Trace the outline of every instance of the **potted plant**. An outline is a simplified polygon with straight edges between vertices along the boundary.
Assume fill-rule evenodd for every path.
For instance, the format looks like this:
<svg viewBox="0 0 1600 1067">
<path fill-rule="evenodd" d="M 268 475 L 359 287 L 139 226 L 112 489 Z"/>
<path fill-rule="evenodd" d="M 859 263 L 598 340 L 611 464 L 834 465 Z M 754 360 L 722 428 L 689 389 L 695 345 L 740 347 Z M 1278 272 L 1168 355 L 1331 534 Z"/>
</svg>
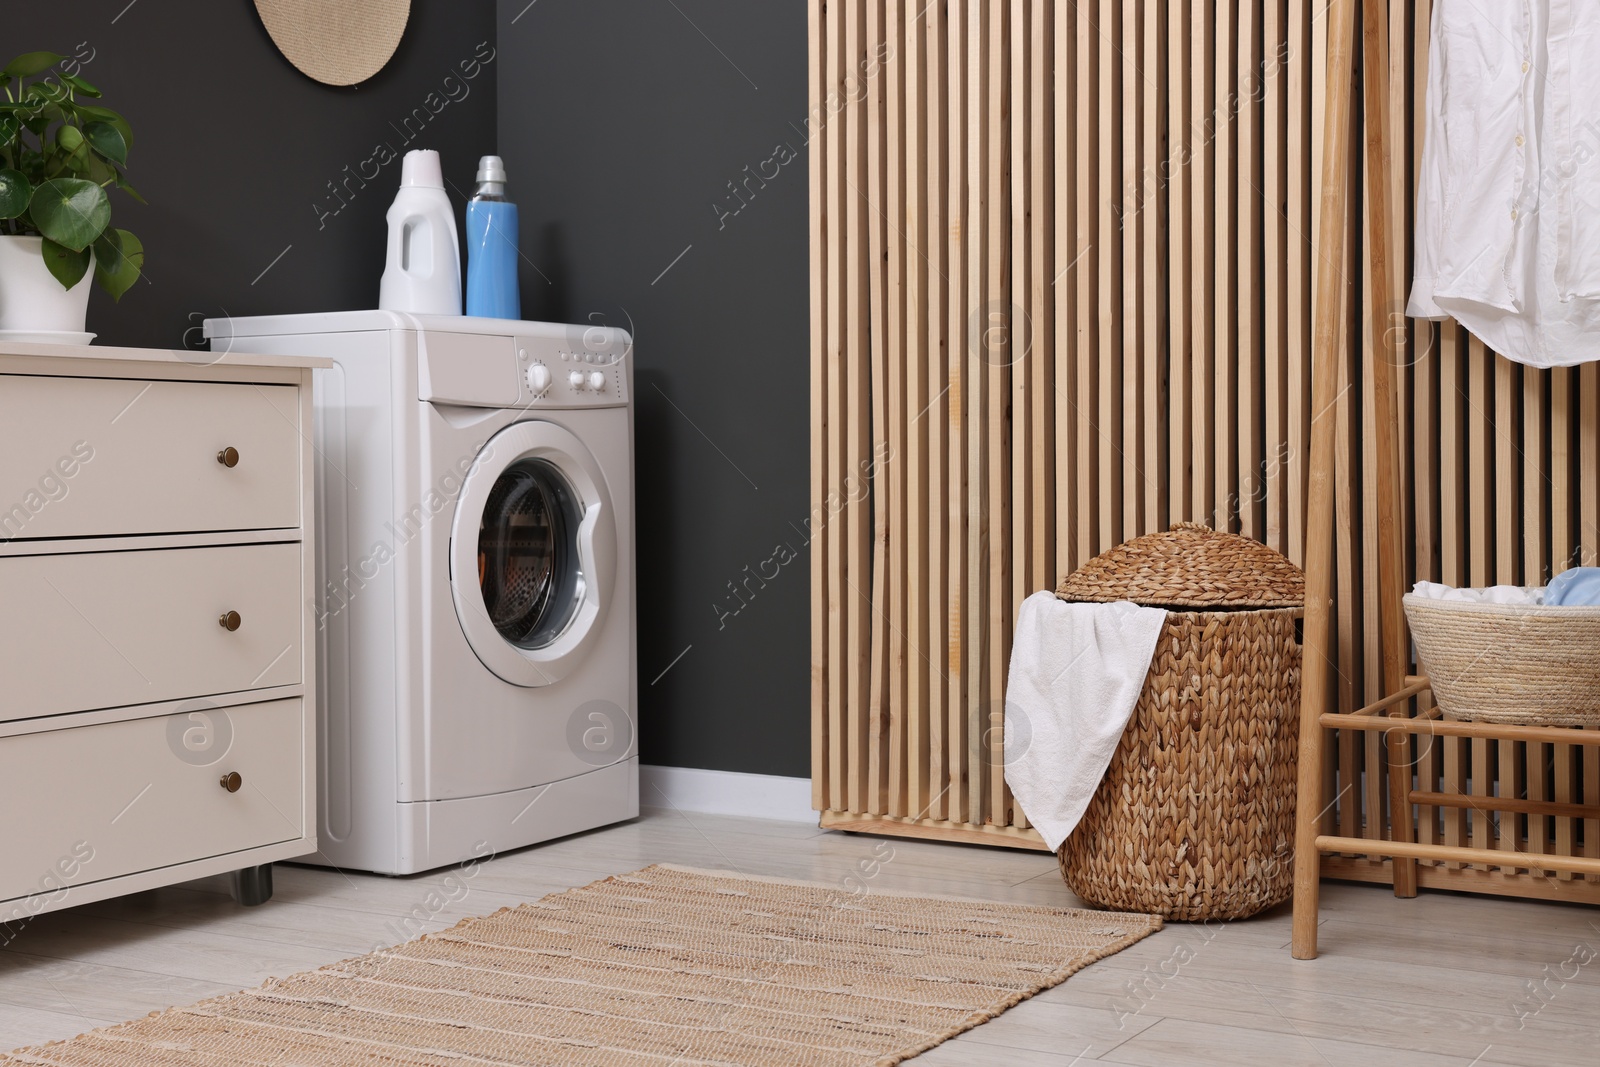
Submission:
<svg viewBox="0 0 1600 1067">
<path fill-rule="evenodd" d="M 88 296 L 87 274 L 92 266 L 98 283 L 117 300 L 138 279 L 144 256 L 142 245 L 131 232 L 110 227 L 111 205 L 106 189 L 113 185 L 143 203 L 122 175 L 132 135 L 127 123 L 118 112 L 79 100 L 100 98 L 100 91 L 77 74 L 56 69 L 65 58 L 52 52 L 32 52 L 15 58 L 0 71 L 0 257 L 0 335 L 40 334 L 39 339 L 61 339 L 83 332 Z"/>
</svg>

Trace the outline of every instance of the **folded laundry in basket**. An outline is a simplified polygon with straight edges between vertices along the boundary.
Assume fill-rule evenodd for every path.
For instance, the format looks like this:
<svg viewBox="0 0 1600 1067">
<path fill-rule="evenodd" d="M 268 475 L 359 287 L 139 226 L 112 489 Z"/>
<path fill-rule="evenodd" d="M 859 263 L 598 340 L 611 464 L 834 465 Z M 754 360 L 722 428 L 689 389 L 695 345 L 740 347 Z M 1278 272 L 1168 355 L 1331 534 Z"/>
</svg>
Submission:
<svg viewBox="0 0 1600 1067">
<path fill-rule="evenodd" d="M 1106 772 L 1144 684 L 1167 613 L 1125 601 L 1109 603 L 1069 603 L 1046 591 L 1029 596 L 1020 608 L 1005 698 L 1005 778 L 1028 819 L 1055 851 L 1076 827 Z"/>
<path fill-rule="evenodd" d="M 1546 590 L 1542 587 L 1524 587 L 1509 585 L 1498 585 L 1481 588 L 1459 588 L 1437 583 L 1423 581 L 1415 584 L 1413 591 L 1415 595 L 1435 600 L 1519 605 L 1536 605 L 1546 602 Z"/>
<path fill-rule="evenodd" d="M 1600 605 L 1600 567 L 1574 567 L 1556 575 L 1545 589 L 1544 603 L 1548 605 Z"/>
</svg>

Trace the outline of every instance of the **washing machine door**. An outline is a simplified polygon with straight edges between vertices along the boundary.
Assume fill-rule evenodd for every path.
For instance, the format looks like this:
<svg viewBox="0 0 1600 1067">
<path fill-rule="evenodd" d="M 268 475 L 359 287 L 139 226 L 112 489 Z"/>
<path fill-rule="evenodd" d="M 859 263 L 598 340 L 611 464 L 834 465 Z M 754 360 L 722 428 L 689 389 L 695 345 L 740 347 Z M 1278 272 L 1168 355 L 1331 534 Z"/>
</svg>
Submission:
<svg viewBox="0 0 1600 1067">
<path fill-rule="evenodd" d="M 557 682 L 581 662 L 600 633 L 610 598 L 616 562 L 616 529 L 612 506 L 600 467 L 576 435 L 548 422 L 530 421 L 510 425 L 490 439 L 464 478 L 453 523 L 450 548 L 452 597 L 465 638 L 485 666 L 508 683 L 531 687 Z"/>
</svg>

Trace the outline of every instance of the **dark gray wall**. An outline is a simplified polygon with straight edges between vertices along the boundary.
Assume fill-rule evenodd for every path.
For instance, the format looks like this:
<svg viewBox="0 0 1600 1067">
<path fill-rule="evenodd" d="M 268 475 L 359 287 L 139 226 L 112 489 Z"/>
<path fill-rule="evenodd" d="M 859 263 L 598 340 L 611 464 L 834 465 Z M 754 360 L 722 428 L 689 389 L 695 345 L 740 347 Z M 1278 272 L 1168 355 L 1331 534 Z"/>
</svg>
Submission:
<svg viewBox="0 0 1600 1067">
<path fill-rule="evenodd" d="M 524 316 L 569 321 L 595 320 L 629 327 L 635 335 L 641 749 L 646 763 L 808 776 L 809 570 L 803 531 L 808 511 L 806 6 L 803 0 L 500 0 L 498 42 L 500 144 L 522 220 L 523 274 Z"/>
<path fill-rule="evenodd" d="M 497 15 L 489 0 L 414 0 L 411 23 L 393 63 L 358 88 L 329 89 L 304 77 L 276 52 L 247 0 L 78 0 L 72 3 L 7 4 L 5 56 L 38 49 L 90 56 L 81 71 L 133 125 L 130 179 L 151 202 L 145 207 L 114 194 L 114 222 L 137 232 L 148 251 L 146 277 L 116 305 L 96 291 L 88 324 L 102 343 L 160 347 L 198 346 L 202 317 L 374 307 L 382 267 L 385 212 L 398 179 L 398 160 L 362 189 L 354 179 L 379 143 L 441 150 L 450 183 L 470 191 L 477 157 L 500 144 L 522 212 L 526 317 L 628 325 L 637 338 L 641 743 L 646 762 L 801 776 L 808 775 L 808 453 L 805 98 L 806 10 L 802 0 L 753 4 L 727 0 L 504 0 Z M 398 127 L 433 94 L 446 103 L 409 145 Z M 482 41 L 496 52 L 473 81 L 458 66 L 479 56 Z M 342 208 L 327 186 L 350 181 Z"/>
<path fill-rule="evenodd" d="M 150 203 L 145 207 L 113 192 L 113 223 L 134 230 L 147 250 L 145 278 L 115 304 L 96 289 L 87 324 L 103 343 L 161 347 L 201 346 L 199 323 L 203 317 L 374 307 L 383 264 L 386 210 L 399 180 L 398 158 L 362 189 L 359 172 L 381 141 L 398 151 L 419 147 L 441 150 L 448 179 L 470 191 L 478 155 L 491 150 L 495 135 L 495 75 L 501 56 L 484 65 L 478 54 L 494 55 L 495 12 L 491 0 L 415 0 L 409 27 L 390 66 L 353 89 L 322 86 L 299 73 L 276 51 L 248 0 L 74 0 L 70 3 L 6 3 L 2 64 L 18 53 L 40 49 L 87 57 L 80 74 L 105 92 L 105 103 L 126 115 L 134 132 L 128 178 Z M 419 107 L 428 119 L 412 118 L 413 140 L 407 145 L 404 123 Z M 479 62 L 477 78 L 465 80 L 459 62 Z M 350 180 L 341 205 L 327 186 Z"/>
</svg>

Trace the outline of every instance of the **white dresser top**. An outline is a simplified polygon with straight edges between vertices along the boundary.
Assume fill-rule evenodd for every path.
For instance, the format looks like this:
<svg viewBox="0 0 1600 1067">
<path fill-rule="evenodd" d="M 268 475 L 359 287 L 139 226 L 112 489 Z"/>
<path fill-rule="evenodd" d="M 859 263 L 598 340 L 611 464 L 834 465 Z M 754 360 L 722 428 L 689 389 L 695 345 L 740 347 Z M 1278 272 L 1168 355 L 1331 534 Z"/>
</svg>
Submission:
<svg viewBox="0 0 1600 1067">
<path fill-rule="evenodd" d="M 334 365 L 331 359 L 320 357 L 234 352 L 210 352 L 202 350 L 181 350 L 151 349 L 88 345 L 72 345 L 11 341 L 0 341 L 0 369 L 11 357 L 91 360 L 151 363 L 197 368 L 228 367 L 324 368 Z"/>
</svg>

